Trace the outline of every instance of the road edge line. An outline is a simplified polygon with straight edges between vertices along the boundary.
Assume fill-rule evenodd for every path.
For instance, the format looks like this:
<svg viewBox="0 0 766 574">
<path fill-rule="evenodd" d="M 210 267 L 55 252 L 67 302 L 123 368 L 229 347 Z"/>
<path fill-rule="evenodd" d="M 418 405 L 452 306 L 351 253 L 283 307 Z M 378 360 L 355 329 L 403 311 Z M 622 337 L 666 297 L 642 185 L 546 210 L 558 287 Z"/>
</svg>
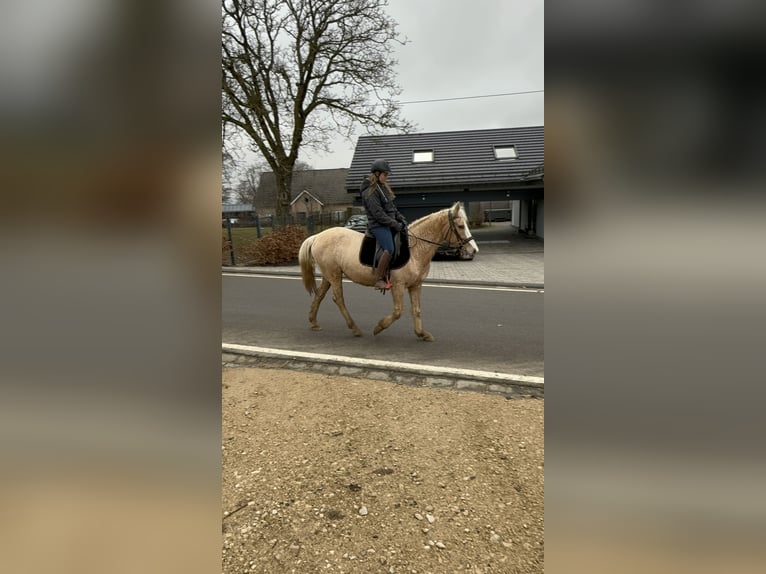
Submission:
<svg viewBox="0 0 766 574">
<path fill-rule="evenodd" d="M 517 374 L 512 374 L 409 363 L 286 350 L 222 342 L 222 352 L 227 354 L 270 359 L 281 359 L 290 361 L 292 365 L 300 367 L 299 362 L 333 366 L 341 369 L 345 367 L 348 372 L 339 369 L 338 374 L 361 374 L 376 379 L 385 379 L 413 384 L 413 381 L 402 380 L 402 375 L 421 377 L 414 384 L 437 387 L 450 386 L 458 389 L 475 390 L 505 394 L 529 395 L 542 397 L 544 392 L 544 378 Z M 453 383 L 446 385 L 445 380 Z M 361 372 L 354 373 L 355 368 Z"/>
</svg>

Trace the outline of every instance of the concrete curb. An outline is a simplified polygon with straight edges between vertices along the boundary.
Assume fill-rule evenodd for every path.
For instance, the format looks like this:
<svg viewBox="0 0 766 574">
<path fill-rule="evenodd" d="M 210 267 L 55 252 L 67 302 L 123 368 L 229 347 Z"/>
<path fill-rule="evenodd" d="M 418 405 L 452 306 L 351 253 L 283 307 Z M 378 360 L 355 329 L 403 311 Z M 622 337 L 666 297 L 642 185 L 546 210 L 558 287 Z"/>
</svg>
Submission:
<svg viewBox="0 0 766 574">
<path fill-rule="evenodd" d="M 436 388 L 448 388 L 503 395 L 507 398 L 544 397 L 544 378 L 537 377 L 404 363 L 281 350 L 226 343 L 222 343 L 222 365 L 226 367 L 254 366 L 268 368 L 282 368 L 320 372 L 331 375 L 346 376 L 386 381 L 413 386 Z"/>
<path fill-rule="evenodd" d="M 436 278 L 427 278 L 423 284 L 473 285 L 495 287 L 502 287 L 544 290 L 544 283 L 517 282 L 497 281 L 483 280 L 479 279 L 473 280 L 449 279 Z M 270 268 L 262 268 L 222 266 L 222 273 L 243 274 L 255 274 L 278 275 L 300 277 L 300 272 L 290 269 L 282 269 L 278 267 Z M 316 276 L 321 279 L 321 274 L 317 273 Z"/>
</svg>

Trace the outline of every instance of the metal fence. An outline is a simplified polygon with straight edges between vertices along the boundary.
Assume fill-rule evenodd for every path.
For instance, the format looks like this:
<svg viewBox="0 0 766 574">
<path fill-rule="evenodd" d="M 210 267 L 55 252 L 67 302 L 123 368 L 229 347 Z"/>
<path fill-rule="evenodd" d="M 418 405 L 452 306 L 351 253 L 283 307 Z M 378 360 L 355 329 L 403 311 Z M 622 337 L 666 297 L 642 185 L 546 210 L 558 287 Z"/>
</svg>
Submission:
<svg viewBox="0 0 766 574">
<path fill-rule="evenodd" d="M 343 224 L 351 214 L 350 210 L 346 211 L 338 211 L 331 213 L 300 213 L 283 215 L 279 216 L 273 215 L 260 216 L 258 215 L 243 217 L 233 216 L 229 217 L 223 216 L 223 226 L 225 227 L 229 224 L 233 227 L 285 227 L 289 225 L 302 225 L 307 227 L 311 225 L 328 227 Z"/>
</svg>

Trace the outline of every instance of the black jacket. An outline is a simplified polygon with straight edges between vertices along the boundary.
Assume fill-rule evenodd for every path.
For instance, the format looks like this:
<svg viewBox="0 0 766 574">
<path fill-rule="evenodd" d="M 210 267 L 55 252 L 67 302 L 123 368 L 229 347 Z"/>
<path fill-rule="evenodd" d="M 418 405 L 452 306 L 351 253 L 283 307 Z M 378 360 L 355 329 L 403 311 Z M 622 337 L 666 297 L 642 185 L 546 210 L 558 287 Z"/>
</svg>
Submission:
<svg viewBox="0 0 766 574">
<path fill-rule="evenodd" d="M 403 216 L 396 207 L 392 198 L 377 184 L 374 188 L 370 188 L 370 182 L 366 177 L 360 187 L 360 192 L 363 204 L 366 210 L 368 217 L 368 224 L 370 228 L 381 227 L 390 227 L 397 230 L 401 228 L 401 224 L 405 221 Z"/>
</svg>

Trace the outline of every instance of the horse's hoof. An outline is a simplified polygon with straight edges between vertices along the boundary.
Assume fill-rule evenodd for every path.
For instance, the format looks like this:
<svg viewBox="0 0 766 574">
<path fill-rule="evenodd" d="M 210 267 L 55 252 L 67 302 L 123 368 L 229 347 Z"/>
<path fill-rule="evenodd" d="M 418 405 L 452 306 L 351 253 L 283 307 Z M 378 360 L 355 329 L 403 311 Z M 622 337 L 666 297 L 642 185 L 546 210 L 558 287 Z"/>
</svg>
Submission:
<svg viewBox="0 0 766 574">
<path fill-rule="evenodd" d="M 362 332 L 357 330 L 358 331 L 354 331 L 353 334 L 356 337 L 360 337 L 362 336 Z"/>
<path fill-rule="evenodd" d="M 373 331 L 374 335 L 376 335 L 383 331 L 383 327 L 379 326 L 381 325 L 376 325 Z"/>
<path fill-rule="evenodd" d="M 312 325 L 311 328 L 311 330 L 315 331 L 319 331 L 322 330 L 321 326 L 317 325 Z"/>
<path fill-rule="evenodd" d="M 434 337 L 429 333 L 428 334 L 427 332 L 423 334 L 422 339 L 423 340 L 429 342 L 430 342 L 434 341 Z"/>
</svg>

